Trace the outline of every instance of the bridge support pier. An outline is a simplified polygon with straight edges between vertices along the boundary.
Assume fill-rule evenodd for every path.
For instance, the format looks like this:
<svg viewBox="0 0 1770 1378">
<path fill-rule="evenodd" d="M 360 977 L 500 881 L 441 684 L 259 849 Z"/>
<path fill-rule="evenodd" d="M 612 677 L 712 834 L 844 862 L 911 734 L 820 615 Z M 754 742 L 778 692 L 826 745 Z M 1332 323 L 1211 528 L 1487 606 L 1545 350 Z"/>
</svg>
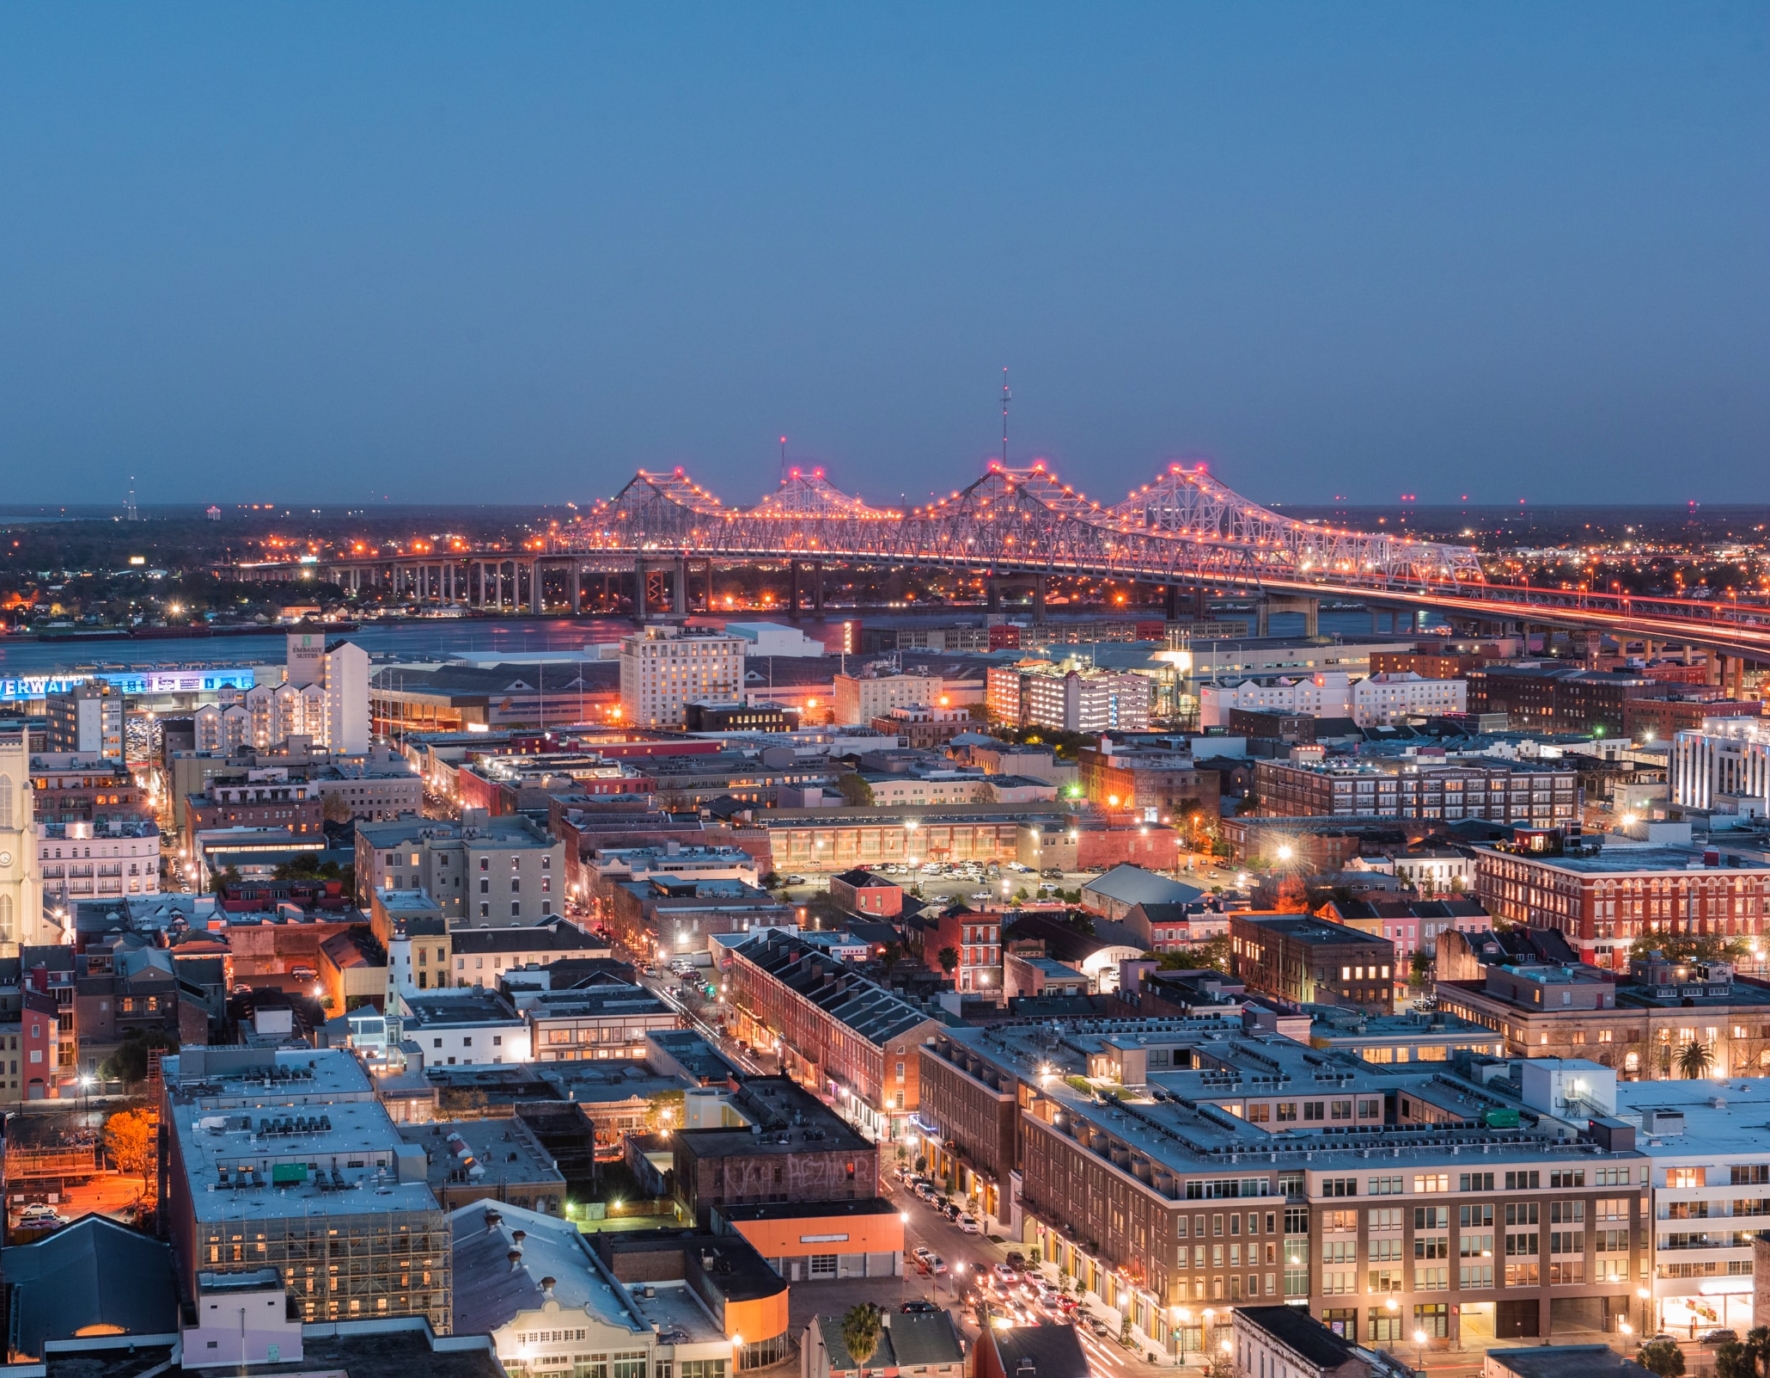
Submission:
<svg viewBox="0 0 1770 1378">
<path fill-rule="evenodd" d="M 1166 620 L 1170 622 L 1179 621 L 1185 615 L 1196 621 L 1209 621 L 1208 592 L 1202 582 L 1188 590 L 1179 585 L 1167 585 L 1164 591 Z M 1183 607 L 1183 603 L 1190 605 Z"/>
<path fill-rule="evenodd" d="M 1313 638 L 1319 635 L 1319 600 L 1314 597 L 1269 595 L 1255 602 L 1256 637 L 1270 636 L 1270 617 L 1273 612 L 1300 612 L 1304 615 L 1305 637 Z"/>
</svg>

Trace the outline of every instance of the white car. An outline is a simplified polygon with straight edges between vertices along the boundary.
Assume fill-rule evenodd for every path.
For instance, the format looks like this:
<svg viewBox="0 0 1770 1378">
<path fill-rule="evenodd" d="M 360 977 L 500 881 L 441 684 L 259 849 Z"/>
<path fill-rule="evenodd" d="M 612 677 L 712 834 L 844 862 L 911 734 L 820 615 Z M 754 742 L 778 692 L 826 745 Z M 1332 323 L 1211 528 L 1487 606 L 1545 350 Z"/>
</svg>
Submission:
<svg viewBox="0 0 1770 1378">
<path fill-rule="evenodd" d="M 968 1213 L 962 1213 L 958 1218 L 956 1223 L 961 1231 L 968 1234 L 976 1234 L 980 1232 L 980 1226 L 976 1218 Z"/>
</svg>

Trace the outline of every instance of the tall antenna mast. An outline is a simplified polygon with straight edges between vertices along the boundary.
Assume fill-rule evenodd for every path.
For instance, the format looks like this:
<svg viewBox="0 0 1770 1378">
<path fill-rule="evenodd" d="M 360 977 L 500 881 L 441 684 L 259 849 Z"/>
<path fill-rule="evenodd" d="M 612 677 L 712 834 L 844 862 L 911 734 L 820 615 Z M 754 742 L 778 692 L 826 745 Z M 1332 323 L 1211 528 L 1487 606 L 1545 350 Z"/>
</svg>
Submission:
<svg viewBox="0 0 1770 1378">
<path fill-rule="evenodd" d="M 1005 470 L 1008 466 L 1008 416 L 1011 397 L 1008 381 L 1008 369 L 1004 366 L 1001 397 L 1002 415 L 1002 435 L 1001 464 Z"/>
<path fill-rule="evenodd" d="M 138 513 L 135 489 L 135 478 L 131 474 L 126 502 L 126 514 L 125 519 L 131 522 L 138 521 Z"/>
<path fill-rule="evenodd" d="M 788 438 L 782 434 L 780 442 L 779 482 L 783 485 L 787 480 L 789 476 L 786 448 Z"/>
</svg>

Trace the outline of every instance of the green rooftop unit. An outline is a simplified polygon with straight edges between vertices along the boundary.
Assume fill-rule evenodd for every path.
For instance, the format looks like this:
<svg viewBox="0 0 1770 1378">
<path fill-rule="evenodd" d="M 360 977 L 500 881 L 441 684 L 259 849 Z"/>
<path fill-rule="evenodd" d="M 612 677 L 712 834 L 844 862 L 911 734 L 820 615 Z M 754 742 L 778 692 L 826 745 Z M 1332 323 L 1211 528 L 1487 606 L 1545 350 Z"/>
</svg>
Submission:
<svg viewBox="0 0 1770 1378">
<path fill-rule="evenodd" d="M 1482 1121 L 1485 1127 L 1493 1129 L 1512 1129 L 1520 1127 L 1520 1114 L 1517 1108 L 1490 1108 L 1482 1113 Z"/>
<path fill-rule="evenodd" d="M 272 1185 L 287 1185 L 305 1182 L 308 1177 L 308 1165 L 304 1163 L 285 1163 L 272 1165 L 271 1175 Z"/>
</svg>

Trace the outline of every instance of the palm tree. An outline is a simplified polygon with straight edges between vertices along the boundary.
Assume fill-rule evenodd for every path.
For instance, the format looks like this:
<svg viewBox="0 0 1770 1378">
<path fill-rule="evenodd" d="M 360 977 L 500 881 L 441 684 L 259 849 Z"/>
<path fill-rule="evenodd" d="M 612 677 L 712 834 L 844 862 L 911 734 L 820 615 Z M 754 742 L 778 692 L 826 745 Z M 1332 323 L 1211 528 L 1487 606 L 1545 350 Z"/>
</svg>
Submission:
<svg viewBox="0 0 1770 1378">
<path fill-rule="evenodd" d="M 843 1343 L 858 1368 L 863 1369 L 877 1350 L 882 1328 L 880 1308 L 870 1303 L 861 1303 L 850 1308 L 843 1316 L 841 1328 Z"/>
<path fill-rule="evenodd" d="M 1707 1075 L 1714 1060 L 1712 1051 L 1702 1043 L 1693 1040 L 1680 1048 L 1677 1065 L 1681 1073 L 1689 1079 L 1701 1079 Z"/>
<path fill-rule="evenodd" d="M 960 955 L 957 949 L 949 946 L 939 950 L 938 960 L 943 971 L 951 975 L 958 965 Z"/>
</svg>

